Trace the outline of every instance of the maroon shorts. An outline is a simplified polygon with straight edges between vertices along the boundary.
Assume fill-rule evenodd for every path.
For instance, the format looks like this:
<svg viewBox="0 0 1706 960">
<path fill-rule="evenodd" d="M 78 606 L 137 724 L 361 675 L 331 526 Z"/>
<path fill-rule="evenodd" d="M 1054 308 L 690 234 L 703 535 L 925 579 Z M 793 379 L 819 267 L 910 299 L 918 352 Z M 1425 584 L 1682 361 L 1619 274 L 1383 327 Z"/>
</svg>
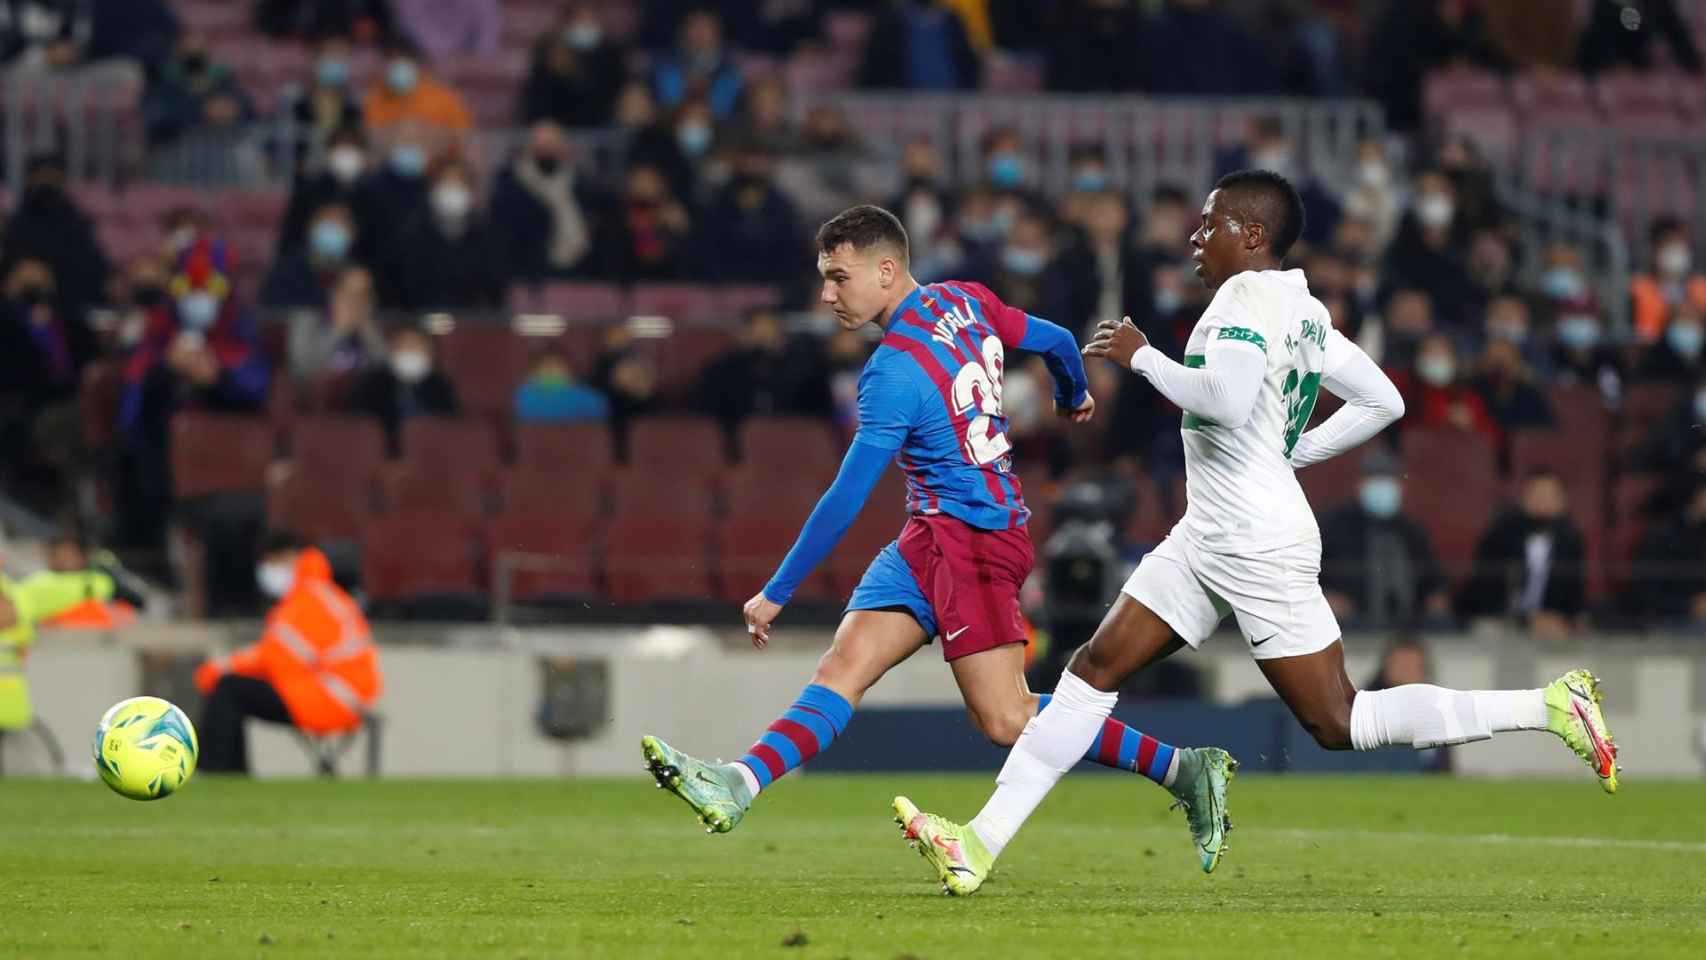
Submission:
<svg viewBox="0 0 1706 960">
<path fill-rule="evenodd" d="M 931 607 L 942 642 L 943 658 L 947 661 L 1027 639 L 1019 602 L 1020 589 L 1035 563 L 1033 546 L 1026 527 L 996 531 L 981 530 L 948 515 L 914 515 L 906 524 L 898 541 L 899 552 Z"/>
</svg>

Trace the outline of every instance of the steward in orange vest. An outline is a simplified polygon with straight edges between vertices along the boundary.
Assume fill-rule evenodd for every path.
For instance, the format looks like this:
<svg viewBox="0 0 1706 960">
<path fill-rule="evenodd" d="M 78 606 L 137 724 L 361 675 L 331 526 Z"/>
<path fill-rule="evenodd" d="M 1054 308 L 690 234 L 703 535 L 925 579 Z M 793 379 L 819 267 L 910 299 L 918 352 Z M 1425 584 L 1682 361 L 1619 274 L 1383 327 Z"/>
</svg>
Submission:
<svg viewBox="0 0 1706 960">
<path fill-rule="evenodd" d="M 269 613 L 261 640 L 249 647 L 203 664 L 196 672 L 196 683 L 207 698 L 199 730 L 201 752 L 198 766 L 203 772 L 248 772 L 244 718 L 250 716 L 295 727 L 319 736 L 352 730 L 360 724 L 362 714 L 381 693 L 382 683 L 368 624 L 353 599 L 333 582 L 330 564 L 325 555 L 288 533 L 269 534 L 256 576 L 262 591 L 280 600 Z"/>
</svg>

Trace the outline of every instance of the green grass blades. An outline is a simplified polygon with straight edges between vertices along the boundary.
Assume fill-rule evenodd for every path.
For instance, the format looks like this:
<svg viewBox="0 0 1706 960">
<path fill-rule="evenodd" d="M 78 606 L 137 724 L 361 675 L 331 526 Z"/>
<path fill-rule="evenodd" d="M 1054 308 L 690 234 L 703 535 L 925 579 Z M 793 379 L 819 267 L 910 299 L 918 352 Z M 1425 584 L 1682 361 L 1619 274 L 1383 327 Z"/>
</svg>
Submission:
<svg viewBox="0 0 1706 960">
<path fill-rule="evenodd" d="M 888 803 L 897 792 L 956 820 L 974 815 L 993 783 L 991 776 L 805 776 L 767 791 L 734 834 L 708 837 L 682 804 L 642 779 L 618 782 L 243 782 L 203 776 L 173 798 L 146 805 L 118 799 L 98 783 L 0 780 L 0 957 L 753 957 L 814 958 L 1263 957 L 1700 957 L 1706 946 L 1706 783 L 1629 783 L 1617 797 L 1605 797 L 1588 777 L 1556 782 L 1239 777 L 1228 804 L 1238 828 L 1215 875 L 1202 876 L 1184 824 L 1165 792 L 1134 776 L 1070 776 L 1013 843 L 990 882 L 973 898 L 952 901 L 896 833 Z"/>
</svg>

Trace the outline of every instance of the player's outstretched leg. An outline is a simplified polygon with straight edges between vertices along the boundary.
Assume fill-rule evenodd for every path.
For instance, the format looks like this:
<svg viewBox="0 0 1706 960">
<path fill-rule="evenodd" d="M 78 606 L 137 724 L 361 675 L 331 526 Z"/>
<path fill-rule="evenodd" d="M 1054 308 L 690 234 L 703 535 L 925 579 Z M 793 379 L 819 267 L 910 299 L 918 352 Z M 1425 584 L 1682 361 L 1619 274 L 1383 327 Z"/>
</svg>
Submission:
<svg viewBox="0 0 1706 960">
<path fill-rule="evenodd" d="M 901 796 L 893 800 L 894 818 L 909 845 L 918 851 L 933 868 L 942 884 L 944 893 L 955 896 L 968 896 L 978 890 L 993 868 L 994 858 L 977 835 L 969 826 L 957 824 L 939 816 L 922 812 L 907 797 Z"/>
<path fill-rule="evenodd" d="M 1603 698 L 1597 677 L 1584 668 L 1570 671 L 1544 687 L 1548 731 L 1557 735 L 1595 772 L 1605 793 L 1615 793 L 1618 785 L 1617 747 L 1603 717 L 1600 704 Z"/>
<path fill-rule="evenodd" d="M 739 772 L 733 769 L 734 764 L 708 763 L 673 748 L 659 738 L 649 735 L 642 738 L 641 746 L 648 770 L 654 777 L 659 788 L 668 789 L 688 804 L 710 832 L 723 833 L 731 831 L 741 820 L 752 799 L 752 793 L 747 789 Z"/>
</svg>

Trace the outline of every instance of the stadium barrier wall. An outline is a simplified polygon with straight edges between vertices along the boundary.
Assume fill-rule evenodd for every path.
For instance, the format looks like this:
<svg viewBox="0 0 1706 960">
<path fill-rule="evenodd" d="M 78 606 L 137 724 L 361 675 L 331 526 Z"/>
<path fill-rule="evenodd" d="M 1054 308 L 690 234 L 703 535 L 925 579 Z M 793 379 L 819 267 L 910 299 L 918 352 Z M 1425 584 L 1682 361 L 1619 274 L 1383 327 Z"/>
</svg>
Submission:
<svg viewBox="0 0 1706 960">
<path fill-rule="evenodd" d="M 640 776 L 637 739 L 652 731 L 708 756 L 737 757 L 796 695 L 831 634 L 801 629 L 778 637 L 787 645 L 759 654 L 744 646 L 744 634 L 696 627 L 639 627 L 539 629 L 381 624 L 376 627 L 387 689 L 380 704 L 382 776 L 487 777 Z M 1688 638 L 1605 639 L 1540 647 L 1518 636 L 1431 637 L 1432 681 L 1461 688 L 1531 687 L 1583 663 L 1602 676 L 1609 694 L 1607 713 L 1631 779 L 1706 775 L 1706 646 Z M 48 633 L 25 664 L 38 712 L 81 771 L 96 719 L 115 701 L 144 692 L 175 696 L 194 716 L 200 711 L 180 685 L 162 688 L 160 664 L 176 656 L 180 677 L 200 657 L 252 639 L 254 624 L 143 624 L 122 634 Z M 1441 759 L 1405 751 L 1333 755 L 1318 749 L 1272 697 L 1259 671 L 1232 638 L 1218 638 L 1192 660 L 1204 673 L 1205 701 L 1126 700 L 1119 715 L 1160 738 L 1182 743 L 1225 742 L 1254 770 L 1417 770 Z M 819 770 L 997 769 L 1004 752 L 981 742 L 967 724 L 951 677 L 933 646 L 891 672 L 867 697 L 847 736 L 814 765 Z M 1520 733 L 1453 750 L 1449 766 L 1460 774 L 1479 776 L 1581 776 L 1569 752 Z M 547 737 L 538 723 L 548 663 L 564 674 L 608 681 L 587 737 L 570 741 Z M 313 772 L 310 756 L 288 730 L 252 724 L 251 756 L 259 776 L 304 776 Z M 46 771 L 46 754 L 31 737 L 12 735 L 4 744 L 7 775 Z M 1352 636 L 1346 643 L 1349 673 L 1359 680 L 1373 674 L 1384 638 Z M 358 743 L 339 762 L 340 775 L 360 776 L 366 744 Z"/>
</svg>

